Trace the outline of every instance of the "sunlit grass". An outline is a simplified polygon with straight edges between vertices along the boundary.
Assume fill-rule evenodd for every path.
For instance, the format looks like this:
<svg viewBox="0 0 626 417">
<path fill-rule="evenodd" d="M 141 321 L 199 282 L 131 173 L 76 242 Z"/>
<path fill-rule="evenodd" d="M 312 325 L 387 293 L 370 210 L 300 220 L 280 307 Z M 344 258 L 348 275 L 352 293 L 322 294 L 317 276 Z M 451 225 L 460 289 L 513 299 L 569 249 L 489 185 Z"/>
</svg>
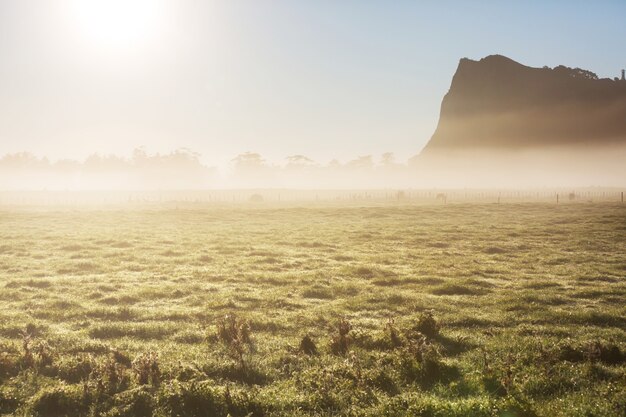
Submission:
<svg viewBox="0 0 626 417">
<path fill-rule="evenodd" d="M 538 204 L 454 204 L 434 206 L 329 207 L 243 206 L 224 208 L 64 211 L 3 211 L 0 219 L 0 413 L 22 415 L 290 415 L 466 415 L 620 416 L 626 408 L 626 207 L 619 204 Z"/>
</svg>

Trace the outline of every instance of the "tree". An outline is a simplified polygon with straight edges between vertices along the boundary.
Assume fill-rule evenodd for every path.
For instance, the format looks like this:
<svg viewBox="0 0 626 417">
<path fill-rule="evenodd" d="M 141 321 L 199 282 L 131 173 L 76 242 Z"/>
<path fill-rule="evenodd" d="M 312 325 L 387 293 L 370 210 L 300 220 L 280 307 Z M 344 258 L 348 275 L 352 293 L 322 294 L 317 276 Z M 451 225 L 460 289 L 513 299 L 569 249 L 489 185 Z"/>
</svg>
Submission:
<svg viewBox="0 0 626 417">
<path fill-rule="evenodd" d="M 286 169 L 295 168 L 302 168 L 309 167 L 314 165 L 314 161 L 311 159 L 303 155 L 293 155 L 286 158 L 287 162 Z"/>
<path fill-rule="evenodd" d="M 234 163 L 236 170 L 253 170 L 265 167 L 265 161 L 259 153 L 247 152 L 235 156 L 232 160 Z"/>
</svg>

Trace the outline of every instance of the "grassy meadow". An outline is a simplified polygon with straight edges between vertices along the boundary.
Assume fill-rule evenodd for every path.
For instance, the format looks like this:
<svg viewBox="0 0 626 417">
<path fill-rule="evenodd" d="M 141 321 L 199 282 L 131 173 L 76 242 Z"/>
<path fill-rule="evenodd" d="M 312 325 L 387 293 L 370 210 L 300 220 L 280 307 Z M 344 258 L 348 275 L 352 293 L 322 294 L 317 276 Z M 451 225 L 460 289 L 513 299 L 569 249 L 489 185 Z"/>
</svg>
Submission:
<svg viewBox="0 0 626 417">
<path fill-rule="evenodd" d="M 424 204 L 277 204 L 201 205 L 66 209 L 0 209 L 0 415 L 37 416 L 626 416 L 626 205 L 618 203 L 535 203 L 504 204 L 482 203 Z"/>
</svg>

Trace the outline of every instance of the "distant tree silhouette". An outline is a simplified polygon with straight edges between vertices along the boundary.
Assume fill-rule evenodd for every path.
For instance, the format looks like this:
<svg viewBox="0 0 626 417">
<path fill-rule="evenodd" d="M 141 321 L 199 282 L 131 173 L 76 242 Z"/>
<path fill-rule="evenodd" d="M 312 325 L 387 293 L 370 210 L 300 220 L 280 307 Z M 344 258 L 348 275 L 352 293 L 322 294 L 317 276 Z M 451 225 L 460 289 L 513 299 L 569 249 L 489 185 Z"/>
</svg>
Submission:
<svg viewBox="0 0 626 417">
<path fill-rule="evenodd" d="M 293 155 L 291 156 L 286 157 L 287 162 L 289 163 L 302 165 L 301 164 L 307 165 L 305 164 L 311 164 L 315 162 L 311 159 L 303 155 Z"/>
<path fill-rule="evenodd" d="M 142 147 L 134 149 L 130 157 L 93 153 L 81 161 L 66 159 L 51 162 L 27 152 L 5 155 L 0 157 L 0 188 L 15 189 L 24 186 L 28 189 L 118 189 L 183 189 L 205 188 L 211 186 L 215 180 L 216 169 L 202 165 L 199 154 L 186 148 L 181 148 L 171 152 L 150 154 Z M 235 187 L 264 187 L 278 184 L 282 186 L 304 185 L 312 187 L 321 184 L 336 186 L 342 184 L 370 183 L 401 174 L 408 166 L 402 163 L 397 163 L 393 154 L 388 151 L 375 161 L 372 155 L 361 156 L 343 163 L 335 159 L 323 165 L 302 154 L 287 155 L 282 165 L 269 164 L 258 152 L 244 152 L 231 159 L 234 169 L 231 175 L 223 178 L 224 184 Z"/>
<path fill-rule="evenodd" d="M 271 176 L 272 171 L 266 163 L 265 159 L 258 153 L 252 152 L 246 152 L 236 156 L 232 161 L 234 164 L 234 179 L 241 184 L 245 184 L 247 186 L 259 186 L 267 181 L 269 176 Z"/>
<path fill-rule="evenodd" d="M 241 170 L 245 170 L 256 169 L 264 167 L 265 161 L 259 153 L 247 152 L 235 156 L 231 161 L 234 162 L 235 168 Z"/>
<path fill-rule="evenodd" d="M 310 169 L 316 166 L 315 162 L 311 159 L 303 155 L 294 155 L 286 157 L 287 163 L 285 166 L 285 169 L 290 170 L 297 170 Z"/>
<path fill-rule="evenodd" d="M 26 183 L 37 188 L 61 184 L 63 188 L 83 185 L 87 187 L 124 188 L 170 188 L 206 186 L 215 171 L 201 164 L 199 154 L 184 148 L 165 154 L 149 155 L 142 147 L 134 150 L 133 155 L 130 159 L 112 155 L 91 154 L 82 162 L 69 159 L 63 159 L 52 163 L 46 158 L 39 158 L 27 152 L 6 155 L 0 158 L 0 180 L 5 179 L 8 186 L 12 187 L 16 184 Z M 0 181 L 0 185 L 5 183 Z"/>
</svg>

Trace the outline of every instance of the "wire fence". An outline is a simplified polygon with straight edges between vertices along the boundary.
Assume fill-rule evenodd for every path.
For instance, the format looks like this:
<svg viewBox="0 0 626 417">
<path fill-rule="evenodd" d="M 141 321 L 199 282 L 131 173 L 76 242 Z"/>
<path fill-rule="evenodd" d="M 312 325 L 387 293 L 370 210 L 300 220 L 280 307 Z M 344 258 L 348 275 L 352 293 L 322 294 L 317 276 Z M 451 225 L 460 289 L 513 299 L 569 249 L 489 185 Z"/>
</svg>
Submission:
<svg viewBox="0 0 626 417">
<path fill-rule="evenodd" d="M 290 202 L 295 203 L 317 202 L 360 203 L 448 204 L 457 203 L 494 203 L 498 204 L 539 202 L 559 204 L 611 202 L 624 203 L 624 191 L 612 188 L 584 188 L 579 189 L 506 190 L 448 189 L 395 189 L 373 190 L 302 190 L 280 189 L 216 190 L 172 191 L 0 191 L 0 206 L 65 206 L 88 205 L 131 205 L 181 203 L 198 204 L 233 204 L 250 203 L 254 204 Z"/>
</svg>

